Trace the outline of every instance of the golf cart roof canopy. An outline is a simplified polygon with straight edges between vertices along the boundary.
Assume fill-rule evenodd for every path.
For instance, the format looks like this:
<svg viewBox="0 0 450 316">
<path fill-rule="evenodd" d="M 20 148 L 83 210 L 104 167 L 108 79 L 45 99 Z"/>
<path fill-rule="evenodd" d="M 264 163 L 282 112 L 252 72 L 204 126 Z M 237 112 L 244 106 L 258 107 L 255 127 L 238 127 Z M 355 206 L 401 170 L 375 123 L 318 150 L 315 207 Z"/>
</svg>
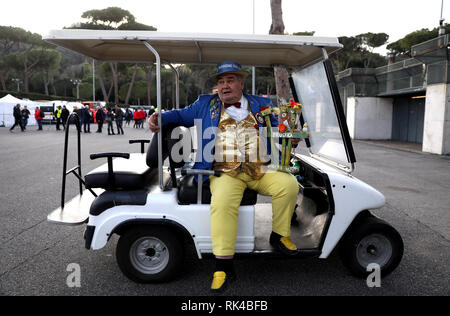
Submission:
<svg viewBox="0 0 450 316">
<path fill-rule="evenodd" d="M 342 47 L 337 38 L 305 36 L 271 35 L 214 34 L 180 33 L 168 33 L 153 31 L 124 31 L 72 30 L 65 29 L 50 32 L 44 39 L 48 42 L 77 52 L 101 61 L 136 62 L 154 62 L 155 58 L 142 42 L 150 44 L 158 53 L 162 61 L 174 64 L 216 64 L 228 60 L 234 61 L 244 65 L 264 67 L 270 67 L 274 65 L 283 65 L 291 67 L 304 65 L 323 58 L 323 47 L 329 55 Z"/>
</svg>

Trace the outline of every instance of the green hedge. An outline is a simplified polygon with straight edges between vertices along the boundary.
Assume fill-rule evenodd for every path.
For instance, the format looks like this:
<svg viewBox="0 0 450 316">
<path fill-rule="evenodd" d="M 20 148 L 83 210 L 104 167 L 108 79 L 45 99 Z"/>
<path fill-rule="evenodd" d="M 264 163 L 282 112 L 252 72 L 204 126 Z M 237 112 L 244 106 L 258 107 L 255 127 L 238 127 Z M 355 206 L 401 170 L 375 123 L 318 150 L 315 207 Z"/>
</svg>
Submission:
<svg viewBox="0 0 450 316">
<path fill-rule="evenodd" d="M 29 93 L 13 91 L 8 91 L 0 90 L 0 98 L 1 98 L 9 94 L 10 94 L 17 98 L 22 99 L 29 99 L 33 101 L 40 100 L 38 101 L 46 100 L 51 101 L 56 100 L 69 101 L 73 101 L 71 102 L 77 101 L 77 99 L 72 97 L 53 96 L 51 95 L 49 96 L 44 94 L 34 93 Z"/>
</svg>

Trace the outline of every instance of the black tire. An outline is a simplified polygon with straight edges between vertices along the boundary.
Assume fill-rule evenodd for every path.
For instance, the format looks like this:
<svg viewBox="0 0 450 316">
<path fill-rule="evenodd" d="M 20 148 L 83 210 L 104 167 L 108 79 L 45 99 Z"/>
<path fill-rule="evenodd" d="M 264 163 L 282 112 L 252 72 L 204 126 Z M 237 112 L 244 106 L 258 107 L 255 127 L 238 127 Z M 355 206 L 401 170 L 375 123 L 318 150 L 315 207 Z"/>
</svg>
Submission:
<svg viewBox="0 0 450 316">
<path fill-rule="evenodd" d="M 343 263 L 355 277 L 365 278 L 373 271 L 367 271 L 368 265 L 373 263 L 380 265 L 381 276 L 386 276 L 396 269 L 403 257 L 404 247 L 402 239 L 399 233 L 391 226 L 382 220 L 375 217 L 367 217 L 362 220 L 346 234 L 341 242 L 339 251 L 340 257 Z"/>
<path fill-rule="evenodd" d="M 138 283 L 155 283 L 168 281 L 176 277 L 181 267 L 183 259 L 183 248 L 181 243 L 174 232 L 164 228 L 156 226 L 151 226 L 147 227 L 142 227 L 132 228 L 120 237 L 117 245 L 116 254 L 117 263 L 122 272 L 130 279 Z"/>
</svg>

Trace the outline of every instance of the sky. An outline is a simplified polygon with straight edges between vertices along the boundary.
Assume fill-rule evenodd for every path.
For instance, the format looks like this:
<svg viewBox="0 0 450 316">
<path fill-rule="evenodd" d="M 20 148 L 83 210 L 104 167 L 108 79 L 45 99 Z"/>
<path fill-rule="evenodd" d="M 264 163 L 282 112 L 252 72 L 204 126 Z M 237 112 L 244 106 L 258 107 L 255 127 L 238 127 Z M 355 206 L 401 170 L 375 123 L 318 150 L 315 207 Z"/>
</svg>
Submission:
<svg viewBox="0 0 450 316">
<path fill-rule="evenodd" d="M 139 23 L 151 25 L 163 32 L 221 33 L 242 34 L 268 34 L 271 22 L 270 0 L 86 0 L 66 1 L 42 0 L 36 1 L 22 0 L 2 1 L 2 15 L 0 25 L 20 27 L 32 32 L 45 36 L 50 30 L 61 29 L 74 23 L 82 21 L 81 16 L 83 12 L 93 9 L 101 9 L 112 6 L 117 6 L 130 11 Z M 368 32 L 377 33 L 384 32 L 391 36 L 388 42 L 393 42 L 418 29 L 438 27 L 442 0 L 315 0 L 311 1 L 297 0 L 282 0 L 283 18 L 286 32 L 315 31 L 315 36 L 352 36 Z M 450 1 L 444 0 L 443 18 L 450 24 Z M 255 19 L 253 31 L 253 2 L 255 10 Z"/>
</svg>

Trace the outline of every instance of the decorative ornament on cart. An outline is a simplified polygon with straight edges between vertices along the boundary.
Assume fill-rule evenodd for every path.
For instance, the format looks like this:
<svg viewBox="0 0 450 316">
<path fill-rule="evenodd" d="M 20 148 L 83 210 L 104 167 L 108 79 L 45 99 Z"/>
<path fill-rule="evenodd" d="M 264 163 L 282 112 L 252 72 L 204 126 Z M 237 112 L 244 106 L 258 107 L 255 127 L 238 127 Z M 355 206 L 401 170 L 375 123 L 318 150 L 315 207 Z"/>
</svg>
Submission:
<svg viewBox="0 0 450 316">
<path fill-rule="evenodd" d="M 291 166 L 292 139 L 302 139 L 309 138 L 310 136 L 307 123 L 304 124 L 302 130 L 298 130 L 302 108 L 303 106 L 292 99 L 288 102 L 283 101 L 280 103 L 285 104 L 278 107 L 267 107 L 261 108 L 260 114 L 264 117 L 268 130 L 267 136 L 270 140 L 272 156 L 272 164 L 268 167 L 272 170 L 275 170 L 295 174 L 299 172 L 298 166 Z M 278 155 L 274 155 L 278 150 L 275 144 L 281 138 L 281 162 Z M 272 115 L 279 120 L 276 128 L 272 128 L 270 117 Z"/>
</svg>

